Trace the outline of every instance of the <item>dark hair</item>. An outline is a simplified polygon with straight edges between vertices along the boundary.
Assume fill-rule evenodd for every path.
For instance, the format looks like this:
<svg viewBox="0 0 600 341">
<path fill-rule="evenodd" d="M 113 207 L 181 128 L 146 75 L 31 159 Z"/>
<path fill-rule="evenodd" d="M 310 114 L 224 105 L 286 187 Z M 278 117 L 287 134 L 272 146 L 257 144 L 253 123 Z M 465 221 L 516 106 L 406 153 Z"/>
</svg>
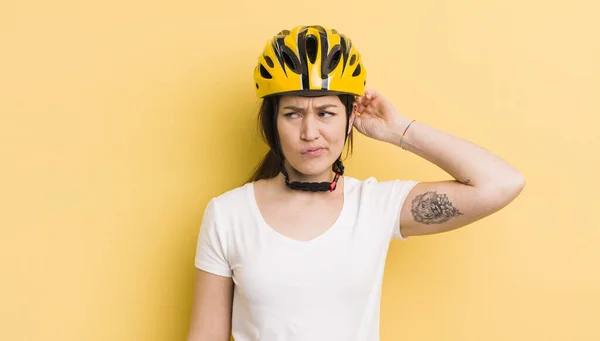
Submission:
<svg viewBox="0 0 600 341">
<path fill-rule="evenodd" d="M 279 96 L 270 96 L 263 99 L 258 115 L 258 127 L 260 135 L 264 142 L 268 144 L 269 150 L 255 170 L 248 182 L 272 178 L 278 175 L 282 162 L 282 153 L 279 146 L 279 139 L 276 126 L 276 121 L 279 102 L 281 97 Z M 346 131 L 348 131 L 349 120 L 353 110 L 354 95 L 341 94 L 337 96 L 346 108 Z M 347 155 L 352 154 L 353 146 L 353 136 L 351 131 L 347 138 L 347 143 L 344 148 L 347 148 Z"/>
</svg>

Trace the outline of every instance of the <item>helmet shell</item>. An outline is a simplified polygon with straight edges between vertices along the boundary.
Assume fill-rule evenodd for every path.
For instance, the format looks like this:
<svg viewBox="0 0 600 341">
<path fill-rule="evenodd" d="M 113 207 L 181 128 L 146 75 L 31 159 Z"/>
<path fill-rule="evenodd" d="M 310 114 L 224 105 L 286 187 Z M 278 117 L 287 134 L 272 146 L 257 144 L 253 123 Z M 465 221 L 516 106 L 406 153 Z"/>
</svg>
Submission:
<svg viewBox="0 0 600 341">
<path fill-rule="evenodd" d="M 319 26 L 298 26 L 290 30 L 283 30 L 268 41 L 259 59 L 254 71 L 256 94 L 259 98 L 272 95 L 295 94 L 314 96 L 329 94 L 351 94 L 359 96 L 363 94 L 366 83 L 366 71 L 362 63 L 361 57 L 349 38 L 339 33 L 334 29 L 330 29 Z"/>
</svg>

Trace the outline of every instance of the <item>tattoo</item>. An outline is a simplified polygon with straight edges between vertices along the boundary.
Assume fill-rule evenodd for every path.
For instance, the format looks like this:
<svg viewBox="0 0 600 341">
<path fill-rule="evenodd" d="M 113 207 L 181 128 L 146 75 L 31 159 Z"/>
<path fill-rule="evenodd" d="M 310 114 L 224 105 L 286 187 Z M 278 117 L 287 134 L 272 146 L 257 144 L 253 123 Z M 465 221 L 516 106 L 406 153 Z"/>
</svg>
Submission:
<svg viewBox="0 0 600 341">
<path fill-rule="evenodd" d="M 430 191 L 423 194 L 417 195 L 414 200 L 413 198 L 411 211 L 415 221 L 426 224 L 440 224 L 446 222 L 452 218 L 463 214 L 456 208 L 452 204 L 448 199 L 447 194 L 439 194 L 434 191 Z"/>
</svg>

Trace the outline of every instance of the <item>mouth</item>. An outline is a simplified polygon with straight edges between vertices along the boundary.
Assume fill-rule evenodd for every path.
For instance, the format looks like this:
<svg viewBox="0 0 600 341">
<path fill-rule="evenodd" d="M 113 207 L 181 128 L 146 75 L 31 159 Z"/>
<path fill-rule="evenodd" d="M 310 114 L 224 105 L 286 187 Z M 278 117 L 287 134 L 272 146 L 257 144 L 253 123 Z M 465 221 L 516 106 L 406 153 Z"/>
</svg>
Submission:
<svg viewBox="0 0 600 341">
<path fill-rule="evenodd" d="M 315 147 L 313 148 L 304 149 L 300 152 L 304 155 L 311 156 L 317 156 L 321 154 L 326 149 L 322 147 Z"/>
</svg>

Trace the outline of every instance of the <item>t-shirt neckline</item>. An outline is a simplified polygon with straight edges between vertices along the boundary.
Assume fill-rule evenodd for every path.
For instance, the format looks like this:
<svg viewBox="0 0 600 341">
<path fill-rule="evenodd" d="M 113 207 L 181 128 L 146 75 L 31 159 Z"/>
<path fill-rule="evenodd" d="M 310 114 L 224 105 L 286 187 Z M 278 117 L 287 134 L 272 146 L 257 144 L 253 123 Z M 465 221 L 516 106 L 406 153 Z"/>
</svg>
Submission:
<svg viewBox="0 0 600 341">
<path fill-rule="evenodd" d="M 347 176 L 343 176 L 344 180 L 343 191 L 343 200 L 342 207 L 338 216 L 331 226 L 324 231 L 319 235 L 309 240 L 298 240 L 285 235 L 272 228 L 266 221 L 260 210 L 256 199 L 255 192 L 254 182 L 248 183 L 246 192 L 255 218 L 258 222 L 261 228 L 266 229 L 268 233 L 274 234 L 276 238 L 283 240 L 286 242 L 301 245 L 308 245 L 313 244 L 325 239 L 336 231 L 342 223 L 345 216 L 348 205 L 349 180 Z"/>
</svg>

